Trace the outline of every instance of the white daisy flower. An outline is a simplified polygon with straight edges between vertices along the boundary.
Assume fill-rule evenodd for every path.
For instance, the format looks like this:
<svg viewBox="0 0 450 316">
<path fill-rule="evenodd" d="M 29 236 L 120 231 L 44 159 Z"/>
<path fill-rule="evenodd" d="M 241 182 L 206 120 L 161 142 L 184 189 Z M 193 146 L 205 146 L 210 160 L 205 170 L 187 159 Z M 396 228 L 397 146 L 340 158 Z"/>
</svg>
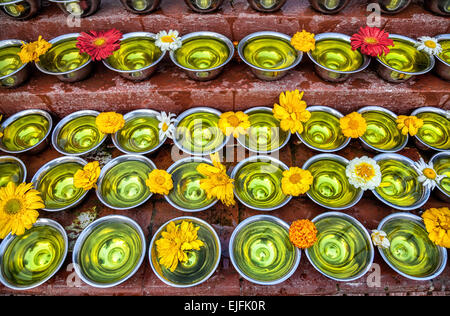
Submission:
<svg viewBox="0 0 450 316">
<path fill-rule="evenodd" d="M 159 114 L 156 117 L 159 122 L 158 126 L 159 130 L 159 136 L 160 140 L 164 139 L 166 136 L 171 139 L 175 138 L 174 137 L 175 129 L 174 123 L 176 114 L 171 113 L 168 114 L 164 111 Z"/>
<path fill-rule="evenodd" d="M 182 43 L 181 38 L 177 35 L 179 35 L 179 32 L 175 30 L 169 30 L 169 32 L 165 31 L 161 31 L 156 35 L 156 39 L 155 44 L 157 46 L 162 50 L 160 51 L 167 51 L 171 50 L 173 51 L 181 47 Z"/>
<path fill-rule="evenodd" d="M 381 173 L 380 168 L 376 161 L 366 156 L 360 158 L 356 158 L 350 161 L 346 168 L 346 174 L 349 180 L 350 184 L 357 188 L 361 188 L 363 191 L 368 189 L 372 190 L 379 186 L 381 182 Z"/>
<path fill-rule="evenodd" d="M 427 187 L 431 190 L 435 188 L 435 187 L 442 179 L 446 177 L 446 175 L 438 175 L 436 171 L 434 169 L 433 163 L 431 163 L 431 162 L 427 164 L 421 157 L 419 161 L 414 163 L 414 168 L 417 172 L 419 175 L 418 179 L 423 185 L 423 186 Z"/>
<path fill-rule="evenodd" d="M 418 50 L 423 51 L 431 55 L 437 55 L 441 53 L 442 52 L 442 48 L 440 44 L 438 43 L 437 39 L 428 36 L 424 36 L 419 38 L 418 37 L 419 42 L 416 46 Z"/>
<path fill-rule="evenodd" d="M 387 237 L 387 234 L 383 231 L 376 230 L 372 230 L 371 238 L 374 245 L 386 249 L 390 247 L 390 242 Z"/>
</svg>

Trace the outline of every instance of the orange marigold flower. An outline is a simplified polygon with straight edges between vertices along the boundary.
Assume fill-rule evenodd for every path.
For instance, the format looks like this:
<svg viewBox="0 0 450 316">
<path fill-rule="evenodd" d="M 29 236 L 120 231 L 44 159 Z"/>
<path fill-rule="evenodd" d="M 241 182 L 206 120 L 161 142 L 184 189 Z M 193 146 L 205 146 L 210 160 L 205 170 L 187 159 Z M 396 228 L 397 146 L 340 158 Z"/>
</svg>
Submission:
<svg viewBox="0 0 450 316">
<path fill-rule="evenodd" d="M 292 223 L 289 230 L 289 238 L 292 243 L 297 247 L 303 249 L 310 248 L 317 240 L 317 229 L 313 222 L 304 218 L 303 220 L 297 220 Z"/>
</svg>

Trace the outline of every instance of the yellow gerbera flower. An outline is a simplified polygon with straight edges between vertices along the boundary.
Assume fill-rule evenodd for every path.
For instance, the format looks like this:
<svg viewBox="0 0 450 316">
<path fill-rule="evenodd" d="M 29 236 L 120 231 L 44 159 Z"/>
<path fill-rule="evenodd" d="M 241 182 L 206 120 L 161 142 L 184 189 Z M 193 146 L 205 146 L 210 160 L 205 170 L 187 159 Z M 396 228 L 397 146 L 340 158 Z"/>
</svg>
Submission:
<svg viewBox="0 0 450 316">
<path fill-rule="evenodd" d="M 146 181 L 146 184 L 149 188 L 152 193 L 155 193 L 165 195 L 169 194 L 170 191 L 173 187 L 173 182 L 171 176 L 168 172 L 164 170 L 154 169 L 149 173 L 148 178 Z"/>
<path fill-rule="evenodd" d="M 114 112 L 104 112 L 99 114 L 96 118 L 96 124 L 101 133 L 108 134 L 112 134 L 124 127 L 125 121 L 122 115 L 118 113 Z"/>
<path fill-rule="evenodd" d="M 402 131 L 400 132 L 404 135 L 407 135 L 408 133 L 412 136 L 416 135 L 420 127 L 421 128 L 422 127 L 424 123 L 422 119 L 420 119 L 415 116 L 411 116 L 399 115 L 396 121 L 397 125 L 397 128 Z"/>
<path fill-rule="evenodd" d="M 225 166 L 221 164 L 217 153 L 210 156 L 214 166 L 204 163 L 202 163 L 197 166 L 197 171 L 201 174 L 207 178 L 205 178 L 200 180 L 200 186 L 206 193 L 208 199 L 215 198 L 219 199 L 223 203 L 227 206 L 235 205 L 234 194 L 234 183 L 233 185 L 234 179 L 230 179 L 226 172 Z"/>
<path fill-rule="evenodd" d="M 25 233 L 25 229 L 30 229 L 37 219 L 39 215 L 37 210 L 45 207 L 39 191 L 32 189 L 32 184 L 21 183 L 17 186 L 14 182 L 10 182 L 4 187 L 0 188 L 0 238 L 5 238 L 10 233 L 17 235 L 21 235 Z"/>
<path fill-rule="evenodd" d="M 97 188 L 96 182 L 100 175 L 101 169 L 98 161 L 94 161 L 87 164 L 81 169 L 77 171 L 74 175 L 74 187 L 83 189 L 87 191 L 93 188 Z"/>
<path fill-rule="evenodd" d="M 185 251 L 192 250 L 200 250 L 200 246 L 204 246 L 204 242 L 199 239 L 197 233 L 200 227 L 195 227 L 192 222 L 182 221 L 181 224 L 177 225 L 172 221 L 167 226 L 166 231 L 161 233 L 161 238 L 155 242 L 158 257 L 160 264 L 173 272 L 177 267 L 179 262 L 185 262 L 189 259 Z"/>
<path fill-rule="evenodd" d="M 297 90 L 293 91 L 286 91 L 285 93 L 281 93 L 279 99 L 280 104 L 274 104 L 273 113 L 276 119 L 280 120 L 280 126 L 282 130 L 287 131 L 291 131 L 291 133 L 296 133 L 294 132 L 302 133 L 303 129 L 302 122 L 306 122 L 311 118 L 311 113 L 306 110 L 307 105 L 305 101 L 302 99 L 304 92 L 300 92 Z"/>
<path fill-rule="evenodd" d="M 423 220 L 429 235 L 428 234 L 429 239 L 437 245 L 443 247 L 450 248 L 450 209 L 447 207 L 443 207 L 441 208 L 431 208 L 426 210 L 422 215 Z"/>
<path fill-rule="evenodd" d="M 308 170 L 304 170 L 300 168 L 296 167 L 291 167 L 290 169 L 283 172 L 283 177 L 281 181 L 283 193 L 287 195 L 297 196 L 303 194 L 307 192 L 313 182 L 313 176 Z"/>
<path fill-rule="evenodd" d="M 248 115 L 241 111 L 235 112 L 230 111 L 220 115 L 220 119 L 218 123 L 219 127 L 224 134 L 228 136 L 231 134 L 236 138 L 240 135 L 245 135 L 250 127 L 250 123 L 248 119 Z"/>
<path fill-rule="evenodd" d="M 357 138 L 363 136 L 366 131 L 367 127 L 367 125 L 366 121 L 360 113 L 354 112 L 345 116 L 340 119 L 340 127 L 344 136 L 346 137 Z"/>
<path fill-rule="evenodd" d="M 317 229 L 314 223 L 306 219 L 301 220 L 297 220 L 292 223 L 289 230 L 289 238 L 292 243 L 297 247 L 303 249 L 310 248 L 317 240 Z"/>
<path fill-rule="evenodd" d="M 26 43 L 22 42 L 22 45 L 21 50 L 18 54 L 21 60 L 24 64 L 32 61 L 37 62 L 39 61 L 39 57 L 44 54 L 51 48 L 52 44 L 43 39 L 42 40 L 42 36 L 39 36 L 37 41 L 35 41 L 30 43 Z"/>
<path fill-rule="evenodd" d="M 297 32 L 291 39 L 291 45 L 296 49 L 303 52 L 307 52 L 315 49 L 315 41 L 314 34 L 308 32 L 304 30 L 301 31 L 303 32 Z"/>
</svg>

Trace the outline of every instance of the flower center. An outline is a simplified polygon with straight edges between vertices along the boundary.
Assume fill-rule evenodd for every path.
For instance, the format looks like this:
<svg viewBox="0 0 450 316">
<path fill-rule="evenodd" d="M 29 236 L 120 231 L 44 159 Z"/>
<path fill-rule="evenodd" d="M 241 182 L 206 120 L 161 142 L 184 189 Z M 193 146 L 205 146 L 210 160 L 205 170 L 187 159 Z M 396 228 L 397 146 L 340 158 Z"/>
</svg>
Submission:
<svg viewBox="0 0 450 316">
<path fill-rule="evenodd" d="M 428 178 L 431 179 L 435 179 L 437 176 L 436 172 L 432 169 L 430 168 L 426 168 L 423 170 L 423 174 Z"/>
<path fill-rule="evenodd" d="M 230 125 L 234 127 L 240 126 L 239 125 L 240 121 L 238 117 L 236 115 L 232 115 L 227 119 Z"/>
<path fill-rule="evenodd" d="M 363 163 L 356 166 L 355 172 L 357 176 L 367 181 L 374 177 L 375 176 L 375 172 L 373 166 L 369 164 L 365 163 Z"/>
<path fill-rule="evenodd" d="M 434 41 L 430 40 L 424 42 L 425 46 L 426 46 L 430 48 L 434 48 L 432 49 L 436 48 L 436 43 Z"/>
<path fill-rule="evenodd" d="M 158 176 L 155 178 L 155 182 L 159 185 L 163 185 L 165 182 L 165 178 L 162 176 Z"/>
<path fill-rule="evenodd" d="M 294 184 L 296 184 L 300 182 L 301 180 L 301 175 L 297 173 L 294 174 L 289 177 L 289 181 Z"/>
<path fill-rule="evenodd" d="M 166 43 L 170 43 L 174 42 L 174 40 L 173 36 L 167 35 L 168 36 L 163 36 L 159 39 L 163 42 Z"/>
<path fill-rule="evenodd" d="M 364 39 L 365 43 L 368 44 L 378 44 L 378 40 L 376 38 L 372 37 L 368 37 Z"/>
<path fill-rule="evenodd" d="M 169 127 L 166 122 L 163 122 L 162 129 L 163 132 L 166 132 L 167 131 Z"/>
<path fill-rule="evenodd" d="M 348 124 L 350 128 L 350 129 L 355 130 L 359 128 L 359 124 L 360 125 L 358 120 L 351 119 Z"/>
<path fill-rule="evenodd" d="M 106 40 L 105 38 L 98 38 L 94 40 L 93 44 L 96 46 L 101 46 L 105 44 Z"/>
<path fill-rule="evenodd" d="M 13 215 L 19 212 L 22 208 L 22 204 L 20 200 L 18 199 L 9 199 L 5 204 L 4 208 L 4 212 L 8 214 Z"/>
</svg>

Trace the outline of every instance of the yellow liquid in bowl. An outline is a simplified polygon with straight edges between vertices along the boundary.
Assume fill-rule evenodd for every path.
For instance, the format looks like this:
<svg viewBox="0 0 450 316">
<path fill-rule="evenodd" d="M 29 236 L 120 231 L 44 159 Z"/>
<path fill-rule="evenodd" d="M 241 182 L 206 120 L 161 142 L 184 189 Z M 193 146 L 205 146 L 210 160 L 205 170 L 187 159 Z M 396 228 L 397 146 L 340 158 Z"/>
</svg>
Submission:
<svg viewBox="0 0 450 316">
<path fill-rule="evenodd" d="M 355 71 L 361 67 L 364 59 L 362 54 L 356 50 L 352 50 L 350 43 L 339 39 L 324 39 L 316 41 L 316 48 L 310 53 L 314 60 L 324 67 L 332 70 L 345 72 L 350 71 Z"/>
<path fill-rule="evenodd" d="M 388 54 L 378 57 L 381 62 L 391 67 L 396 70 L 405 72 L 414 73 L 423 71 L 429 67 L 431 61 L 429 55 L 425 53 L 418 50 L 412 43 L 403 40 L 397 39 L 393 39 L 394 46 L 390 47 L 390 51 Z"/>
<path fill-rule="evenodd" d="M 76 46 L 77 41 L 76 38 L 69 38 L 58 42 L 53 44 L 51 48 L 43 55 L 40 57 L 40 61 L 38 63 L 41 67 L 50 72 L 57 73 L 61 73 L 70 71 L 78 68 L 82 66 L 87 63 L 90 59 L 89 55 L 85 53 L 80 53 L 79 49 Z"/>
<path fill-rule="evenodd" d="M 14 45 L 16 46 L 11 46 L 0 48 L 0 77 L 6 76 L 20 68 L 23 64 L 18 54 L 21 50 L 21 46 L 19 45 Z"/>
<path fill-rule="evenodd" d="M 243 49 L 243 54 L 246 61 L 255 66 L 265 69 L 271 69 L 275 70 L 287 68 L 293 64 L 297 57 L 297 51 L 292 47 L 288 41 L 279 38 L 268 36 L 261 36 L 250 40 Z"/>
</svg>

